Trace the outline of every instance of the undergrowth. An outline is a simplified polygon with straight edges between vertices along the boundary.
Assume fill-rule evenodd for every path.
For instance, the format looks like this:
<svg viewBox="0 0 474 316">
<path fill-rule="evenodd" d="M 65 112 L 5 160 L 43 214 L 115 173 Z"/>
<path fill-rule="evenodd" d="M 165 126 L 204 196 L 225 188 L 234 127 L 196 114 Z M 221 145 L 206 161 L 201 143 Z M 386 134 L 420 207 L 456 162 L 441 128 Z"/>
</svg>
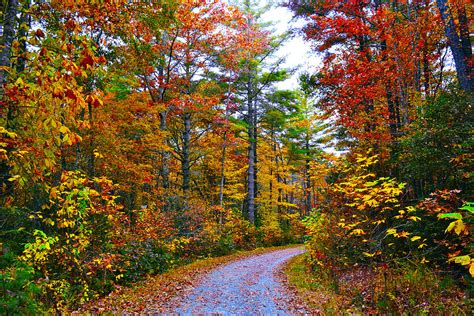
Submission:
<svg viewBox="0 0 474 316">
<path fill-rule="evenodd" d="M 472 307 L 467 294 L 460 290 L 460 285 L 449 275 L 435 272 L 426 267 L 410 262 L 399 263 L 396 268 L 381 268 L 371 269 L 366 266 L 358 265 L 347 268 L 335 267 L 331 269 L 323 267 L 311 268 L 307 261 L 307 254 L 292 258 L 284 267 L 284 271 L 289 283 L 304 300 L 309 311 L 313 313 L 332 314 L 381 314 L 432 315 L 467 315 Z"/>
</svg>

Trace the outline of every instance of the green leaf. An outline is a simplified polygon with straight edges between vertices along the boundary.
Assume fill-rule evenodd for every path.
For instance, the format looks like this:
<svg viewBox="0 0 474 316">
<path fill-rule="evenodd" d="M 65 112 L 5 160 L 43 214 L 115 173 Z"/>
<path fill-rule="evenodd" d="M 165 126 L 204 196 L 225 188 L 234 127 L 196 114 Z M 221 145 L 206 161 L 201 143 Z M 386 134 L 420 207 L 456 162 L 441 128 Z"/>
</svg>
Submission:
<svg viewBox="0 0 474 316">
<path fill-rule="evenodd" d="M 463 218 L 461 214 L 459 213 L 446 213 L 444 214 L 439 214 L 438 217 L 440 219 L 444 218 L 461 219 Z"/>
<path fill-rule="evenodd" d="M 472 202 L 468 202 L 464 204 L 460 209 L 462 210 L 466 210 L 472 213 L 474 213 L 474 203 Z"/>
</svg>

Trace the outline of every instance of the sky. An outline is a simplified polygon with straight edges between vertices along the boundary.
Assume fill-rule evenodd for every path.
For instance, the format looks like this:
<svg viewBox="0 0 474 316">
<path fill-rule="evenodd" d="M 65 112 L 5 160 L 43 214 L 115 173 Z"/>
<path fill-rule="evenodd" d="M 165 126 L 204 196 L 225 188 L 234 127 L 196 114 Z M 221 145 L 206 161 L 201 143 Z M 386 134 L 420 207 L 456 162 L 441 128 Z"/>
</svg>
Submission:
<svg viewBox="0 0 474 316">
<path fill-rule="evenodd" d="M 299 74 L 305 71 L 313 74 L 321 65 L 323 58 L 311 49 L 311 43 L 304 40 L 301 29 L 307 22 L 302 19 L 294 19 L 293 14 L 290 10 L 284 7 L 277 7 L 277 6 L 262 15 L 263 22 L 272 22 L 276 33 L 281 34 L 291 29 L 296 29 L 301 31 L 295 32 L 295 36 L 286 42 L 277 53 L 278 57 L 286 56 L 286 63 L 282 66 L 290 68 L 298 67 L 297 71 L 288 79 L 276 85 L 278 89 L 298 89 L 298 78 Z M 334 147 L 334 141 L 321 147 L 324 150 L 339 156 L 345 152 L 337 151 Z M 327 131 L 325 130 L 318 134 L 318 137 L 323 137 Z M 331 120 L 327 120 L 326 123 L 331 125 Z"/>
<path fill-rule="evenodd" d="M 310 43 L 304 41 L 303 36 L 300 32 L 295 32 L 295 36 L 282 45 L 281 49 L 277 52 L 277 56 L 280 57 L 286 56 L 286 61 L 283 67 L 291 68 L 298 67 L 298 69 L 292 77 L 285 81 L 277 84 L 277 88 L 282 89 L 295 89 L 298 87 L 298 83 L 297 79 L 299 74 L 304 71 L 314 72 L 319 64 L 321 63 L 321 59 L 317 56 L 315 52 L 312 52 Z M 277 7 L 275 6 L 262 15 L 262 20 L 266 22 L 272 22 L 276 34 L 281 34 L 291 29 L 299 29 L 307 23 L 301 19 L 293 19 L 293 13 L 288 9 L 284 7 Z"/>
</svg>

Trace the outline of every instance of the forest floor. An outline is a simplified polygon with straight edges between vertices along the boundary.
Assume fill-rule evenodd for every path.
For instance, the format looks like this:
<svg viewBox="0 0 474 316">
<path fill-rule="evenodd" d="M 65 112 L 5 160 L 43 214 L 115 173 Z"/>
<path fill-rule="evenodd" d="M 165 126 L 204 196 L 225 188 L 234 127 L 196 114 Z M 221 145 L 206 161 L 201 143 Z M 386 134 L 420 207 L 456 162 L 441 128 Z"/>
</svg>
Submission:
<svg viewBox="0 0 474 316">
<path fill-rule="evenodd" d="M 286 288 L 283 274 L 281 270 L 282 266 L 287 260 L 304 252 L 301 246 L 259 249 L 223 257 L 200 260 L 189 265 L 177 268 L 160 275 L 152 276 L 130 288 L 120 288 L 107 297 L 89 304 L 79 311 L 81 313 L 87 311 L 94 313 L 145 313 L 150 314 L 177 313 L 181 315 L 202 314 L 242 314 L 246 315 L 263 314 L 300 314 L 305 312 L 300 301 Z"/>
</svg>

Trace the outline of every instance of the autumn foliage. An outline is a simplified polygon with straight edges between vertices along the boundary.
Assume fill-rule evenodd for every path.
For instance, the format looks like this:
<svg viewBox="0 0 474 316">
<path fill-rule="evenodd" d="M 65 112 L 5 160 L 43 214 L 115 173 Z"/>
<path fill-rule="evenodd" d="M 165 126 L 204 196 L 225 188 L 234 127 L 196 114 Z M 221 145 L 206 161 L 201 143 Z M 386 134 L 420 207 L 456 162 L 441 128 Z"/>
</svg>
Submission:
<svg viewBox="0 0 474 316">
<path fill-rule="evenodd" d="M 283 167 L 276 178 L 266 166 L 287 153 L 274 151 L 273 156 L 261 161 L 261 184 L 274 180 L 276 188 L 269 206 L 262 198 L 257 225 L 247 220 L 247 144 L 252 141 L 242 127 L 246 123 L 241 114 L 244 101 L 235 96 L 241 93 L 240 81 L 259 57 L 270 54 L 271 35 L 254 22 L 249 8 L 240 9 L 220 1 L 190 1 L 186 0 L 143 3 L 122 1 L 51 1 L 36 3 L 25 1 L 8 1 L 2 9 L 5 19 L 3 23 L 1 83 L 0 171 L 1 175 L 1 273 L 3 285 L 0 306 L 9 313 L 31 313 L 35 311 L 67 311 L 113 290 L 115 286 L 140 280 L 145 274 L 159 273 L 202 257 L 222 255 L 236 250 L 299 241 L 303 233 L 297 205 L 297 194 L 303 194 L 296 183 L 282 185 L 291 178 L 291 166 Z M 268 139 L 262 138 L 257 140 L 262 149 L 271 146 Z M 263 71 L 252 67 L 257 82 Z M 259 133 L 265 128 L 256 123 Z"/>
<path fill-rule="evenodd" d="M 236 7 L 219 0 L 109 1 L 7 1 L 2 3 L 2 37 L 0 59 L 0 242 L 1 308 L 9 313 L 66 312 L 124 285 L 141 280 L 147 274 L 159 273 L 200 258 L 226 254 L 236 250 L 306 241 L 309 265 L 313 270 L 326 269 L 333 279 L 357 265 L 368 267 L 380 280 L 402 275 L 409 264 L 434 273 L 447 270 L 460 289 L 469 288 L 474 272 L 472 249 L 472 59 L 468 23 L 472 13 L 465 1 L 290 1 L 288 6 L 308 23 L 302 30 L 308 45 L 324 59 L 318 70 L 301 75 L 299 90 L 279 90 L 276 85 L 290 76 L 274 53 L 282 41 L 262 25 L 249 0 Z M 420 312 L 419 304 L 400 303 L 392 293 L 406 298 L 410 290 L 391 293 L 387 287 L 368 306 L 381 312 Z"/>
<path fill-rule="evenodd" d="M 375 276 L 371 290 L 375 294 L 359 303 L 346 306 L 347 311 L 377 312 L 442 312 L 444 306 L 423 301 L 416 286 L 406 283 L 402 276 L 423 270 L 424 296 L 445 300 L 437 289 L 430 292 L 425 288 L 435 287 L 433 278 L 446 271 L 466 289 L 471 288 L 473 275 L 472 243 L 472 163 L 468 162 L 472 148 L 472 108 L 472 85 L 467 84 L 472 63 L 472 55 L 469 36 L 465 32 L 469 18 L 469 5 L 462 1 L 324 1 L 305 2 L 290 1 L 289 7 L 307 22 L 303 29 L 306 38 L 323 57 L 323 65 L 306 79 L 319 101 L 317 107 L 335 123 L 340 146 L 347 152 L 325 168 L 327 187 L 322 187 L 322 198 L 311 215 L 304 220 L 309 236 L 308 242 L 309 264 L 316 271 L 329 274 L 338 289 L 338 281 L 360 270 Z M 447 65 L 454 60 L 456 71 Z M 456 50 L 462 47 L 465 51 L 460 56 Z M 466 71 L 459 69 L 467 62 Z M 386 280 L 380 283 L 376 279 Z"/>
</svg>

